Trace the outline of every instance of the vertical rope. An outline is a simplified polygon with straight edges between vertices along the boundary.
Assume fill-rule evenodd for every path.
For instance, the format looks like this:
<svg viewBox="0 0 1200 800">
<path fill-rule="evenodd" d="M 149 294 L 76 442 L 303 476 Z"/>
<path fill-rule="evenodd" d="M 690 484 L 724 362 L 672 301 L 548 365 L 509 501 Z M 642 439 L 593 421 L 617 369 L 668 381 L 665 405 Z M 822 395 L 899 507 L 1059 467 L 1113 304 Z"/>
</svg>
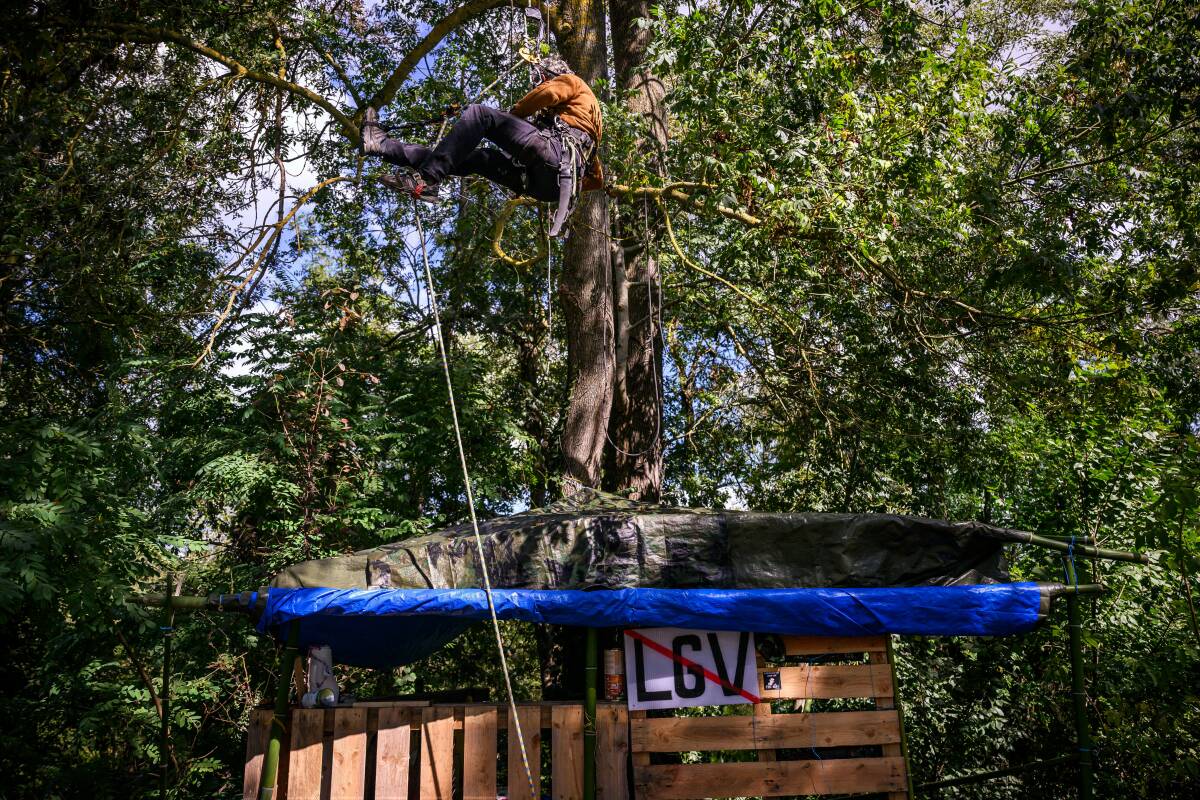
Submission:
<svg viewBox="0 0 1200 800">
<path fill-rule="evenodd" d="M 446 347 L 440 320 L 440 312 L 428 258 L 425 234 L 418 204 L 414 198 L 414 208 L 430 307 L 433 313 L 439 351 L 447 386 L 456 444 L 466 492 L 469 512 L 480 565 L 480 570 L 498 650 L 508 698 L 511 724 L 509 729 L 516 734 L 524 768 L 532 797 L 536 798 L 540 795 L 535 787 L 520 721 L 517 712 L 505 648 L 495 607 L 492 588 L 481 535 L 475 509 L 472 484 L 464 448 Z"/>
</svg>

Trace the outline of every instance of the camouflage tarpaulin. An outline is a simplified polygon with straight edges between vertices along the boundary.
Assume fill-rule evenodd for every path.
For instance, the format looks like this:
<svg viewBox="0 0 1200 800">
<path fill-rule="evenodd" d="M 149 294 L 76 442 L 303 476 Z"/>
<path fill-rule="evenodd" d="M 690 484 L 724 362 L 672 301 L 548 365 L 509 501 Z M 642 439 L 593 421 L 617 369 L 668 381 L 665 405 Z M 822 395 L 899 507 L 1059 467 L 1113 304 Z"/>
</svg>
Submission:
<svg viewBox="0 0 1200 800">
<path fill-rule="evenodd" d="M 577 589 L 654 587 L 765 588 L 919 586 L 1008 581 L 1002 545 L 1020 540 L 1018 532 L 973 522 L 957 523 L 886 514 L 768 513 L 687 509 L 641 504 L 594 492 L 584 492 L 545 508 L 487 521 L 480 524 L 490 576 L 495 587 L 538 589 Z M 480 586 L 477 552 L 470 525 L 460 526 L 345 556 L 300 563 L 281 572 L 271 585 L 283 587 L 370 588 L 470 588 Z"/>
</svg>

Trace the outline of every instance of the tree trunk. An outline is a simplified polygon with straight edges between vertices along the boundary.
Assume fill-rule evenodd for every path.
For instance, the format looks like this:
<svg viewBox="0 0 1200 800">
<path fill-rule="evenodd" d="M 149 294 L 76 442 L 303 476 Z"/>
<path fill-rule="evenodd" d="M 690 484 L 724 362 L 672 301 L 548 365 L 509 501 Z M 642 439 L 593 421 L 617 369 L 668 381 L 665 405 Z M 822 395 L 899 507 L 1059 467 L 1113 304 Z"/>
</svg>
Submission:
<svg viewBox="0 0 1200 800">
<path fill-rule="evenodd" d="M 603 192 L 582 193 L 570 223 L 559 290 L 567 340 L 569 395 L 562 440 L 564 490 L 569 491 L 577 485 L 598 488 L 612 398 L 613 362 L 611 279 L 609 261 L 609 224 L 607 199 Z M 599 0 L 562 0 L 555 21 L 555 32 L 561 54 L 581 78 L 593 86 L 605 75 L 608 54 L 603 5 Z M 582 695 L 584 667 L 583 628 L 538 625 L 537 641 L 545 699 L 576 699 Z"/>
<path fill-rule="evenodd" d="M 613 406 L 609 423 L 609 437 L 613 443 L 606 462 L 605 488 L 627 492 L 631 498 L 654 502 L 660 499 L 663 474 L 662 430 L 662 372 L 661 289 L 658 265 L 647 244 L 655 237 L 656 216 L 633 209 L 625 216 L 619 246 L 612 249 L 612 266 L 616 296 L 616 364 L 618 372 L 614 379 Z M 646 171 L 665 177 L 665 151 L 667 143 L 667 120 L 663 86 L 646 64 L 645 57 L 651 38 L 650 29 L 637 26 L 637 19 L 650 17 L 648 0 L 610 0 L 617 85 L 631 114 L 644 120 L 636 150 L 649 154 Z"/>
<path fill-rule="evenodd" d="M 609 224 L 606 196 L 601 192 L 582 193 L 570 225 L 559 292 L 562 303 L 567 340 L 570 395 L 562 439 L 564 477 L 568 488 L 575 483 L 598 488 L 612 397 L 613 356 L 611 286 L 608 252 Z M 564 0 L 559 9 L 556 31 L 561 52 L 578 75 L 592 86 L 606 74 L 607 46 L 602 4 L 596 0 Z"/>
</svg>

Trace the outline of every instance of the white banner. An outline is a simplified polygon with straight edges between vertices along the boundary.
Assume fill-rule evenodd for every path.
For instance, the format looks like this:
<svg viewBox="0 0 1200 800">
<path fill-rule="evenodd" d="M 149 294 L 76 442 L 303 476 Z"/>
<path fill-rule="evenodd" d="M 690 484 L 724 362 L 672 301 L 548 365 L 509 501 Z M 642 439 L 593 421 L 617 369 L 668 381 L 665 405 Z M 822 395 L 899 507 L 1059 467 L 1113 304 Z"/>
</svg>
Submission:
<svg viewBox="0 0 1200 800">
<path fill-rule="evenodd" d="M 753 633 L 746 632 L 708 631 L 673 628 L 625 630 L 626 677 L 629 709 L 639 710 L 732 704 L 758 703 L 759 695 Z"/>
</svg>

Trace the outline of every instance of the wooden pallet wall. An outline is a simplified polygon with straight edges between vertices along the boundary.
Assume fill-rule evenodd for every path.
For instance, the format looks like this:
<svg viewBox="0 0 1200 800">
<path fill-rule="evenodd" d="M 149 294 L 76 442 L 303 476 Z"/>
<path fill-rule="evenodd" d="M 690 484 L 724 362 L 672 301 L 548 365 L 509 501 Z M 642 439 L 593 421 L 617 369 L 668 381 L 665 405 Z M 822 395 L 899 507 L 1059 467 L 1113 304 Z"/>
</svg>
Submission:
<svg viewBox="0 0 1200 800">
<path fill-rule="evenodd" d="M 505 752 L 500 752 L 499 732 L 508 728 L 508 707 L 486 704 L 367 703 L 339 709 L 293 709 L 281 761 L 278 797 L 284 800 L 491 800 L 503 795 L 513 800 L 532 800 L 516 737 L 509 737 Z M 583 800 L 583 707 L 579 704 L 517 704 L 531 769 L 539 791 L 557 800 Z M 628 713 L 624 706 L 601 704 L 597 710 L 597 798 L 612 800 L 627 797 Z M 257 800 L 262 761 L 272 717 L 270 710 L 255 710 L 248 738 L 243 794 L 244 800 Z M 541 776 L 543 741 L 549 741 L 549 775 Z M 502 759 L 507 766 L 508 786 L 498 785 L 498 765 Z"/>
<path fill-rule="evenodd" d="M 727 707 L 728 716 L 694 716 L 694 712 L 629 712 L 623 704 L 600 704 L 597 709 L 597 800 L 626 800 L 631 786 L 637 799 L 764 797 L 875 793 L 896 800 L 908 797 L 906 769 L 901 749 L 901 721 L 894 699 L 893 676 L 885 638 L 783 637 L 786 663 L 758 665 L 759 692 L 766 702 L 750 707 Z M 532 800 L 516 737 L 509 737 L 502 752 L 500 732 L 508 729 L 508 708 L 502 705 L 369 702 L 332 710 L 293 709 L 281 758 L 278 797 L 284 800 L 496 800 Z M 518 704 L 518 712 L 539 796 L 558 800 L 583 800 L 583 709 L 580 703 Z M 272 717 L 270 710 L 256 710 L 249 731 L 243 797 L 255 800 Z M 808 711 L 810 701 L 863 698 L 855 710 Z M 683 764 L 654 754 L 698 753 L 725 759 Z M 764 674 L 778 673 L 779 689 L 765 690 Z"/>
<path fill-rule="evenodd" d="M 792 701 L 792 713 L 773 713 L 771 702 L 758 703 L 747 715 L 647 717 L 647 712 L 630 712 L 630 742 L 636 798 L 645 799 L 799 796 L 885 792 L 890 799 L 907 798 L 907 775 L 901 752 L 900 718 L 894 700 L 892 672 L 885 638 L 783 637 L 787 656 L 811 659 L 812 663 L 759 664 L 759 690 L 763 699 Z M 683 764 L 654 764 L 651 753 L 754 751 L 754 761 Z M 866 697 L 874 707 L 869 710 L 802 712 L 804 701 Z M 826 748 L 861 748 L 867 745 L 879 755 L 844 757 Z M 765 672 L 779 672 L 780 689 L 767 691 L 763 685 Z"/>
</svg>

